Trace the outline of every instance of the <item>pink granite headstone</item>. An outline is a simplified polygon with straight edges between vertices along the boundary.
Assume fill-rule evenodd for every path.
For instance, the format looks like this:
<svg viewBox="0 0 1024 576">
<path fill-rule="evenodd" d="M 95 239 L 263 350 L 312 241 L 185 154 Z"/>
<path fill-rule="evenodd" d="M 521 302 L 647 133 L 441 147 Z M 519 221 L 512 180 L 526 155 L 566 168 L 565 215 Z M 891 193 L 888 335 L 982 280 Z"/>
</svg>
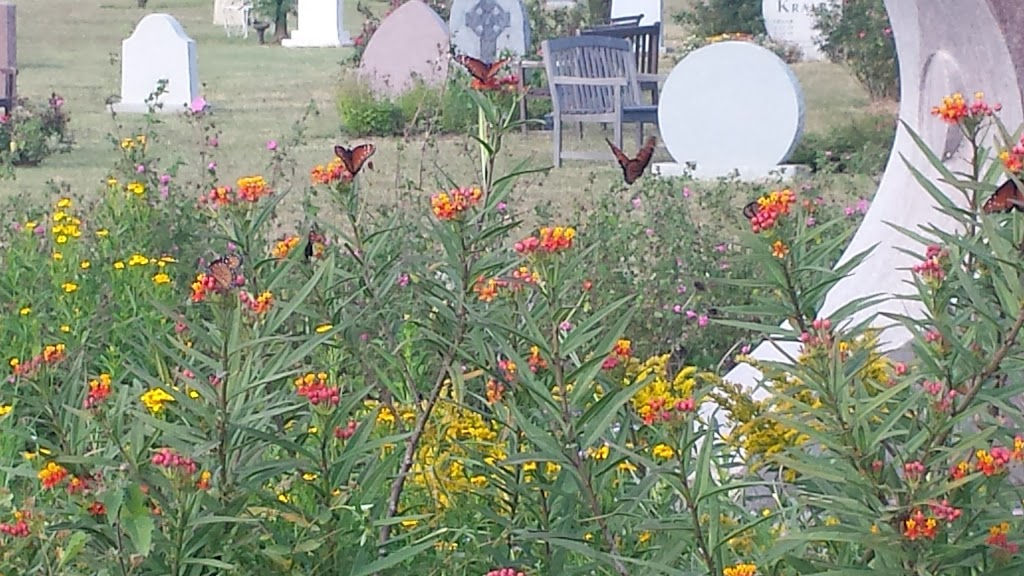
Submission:
<svg viewBox="0 0 1024 576">
<path fill-rule="evenodd" d="M 362 57 L 359 74 L 376 94 L 392 96 L 398 95 L 412 87 L 418 81 L 433 86 L 443 85 L 447 78 L 449 54 L 449 37 L 448 26 L 440 16 L 420 0 L 409 0 L 385 18 L 367 44 Z"/>
<path fill-rule="evenodd" d="M 6 3 L 0 3 L 0 68 L 17 69 L 16 44 L 16 8 L 14 4 Z M 15 88 L 16 83 L 12 82 L 10 88 L 11 94 L 8 94 L 7 77 L 0 73 L 0 100 L 9 98 L 13 101 L 16 97 Z"/>
</svg>

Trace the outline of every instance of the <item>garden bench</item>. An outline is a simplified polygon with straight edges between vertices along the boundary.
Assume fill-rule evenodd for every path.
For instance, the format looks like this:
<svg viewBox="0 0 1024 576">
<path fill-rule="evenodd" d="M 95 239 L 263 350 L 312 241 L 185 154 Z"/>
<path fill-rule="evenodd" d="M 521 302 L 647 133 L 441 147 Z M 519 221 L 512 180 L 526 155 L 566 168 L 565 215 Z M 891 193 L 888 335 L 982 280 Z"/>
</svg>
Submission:
<svg viewBox="0 0 1024 576">
<path fill-rule="evenodd" d="M 17 69 L 12 67 L 0 67 L 0 105 L 4 110 L 4 114 L 10 115 L 17 104 L 16 83 Z"/>
<path fill-rule="evenodd" d="M 608 152 L 566 152 L 562 150 L 561 125 L 566 122 L 579 122 L 581 133 L 583 123 L 613 124 L 615 145 L 622 147 L 622 126 L 626 123 L 637 123 L 637 147 L 643 146 L 643 123 L 657 124 L 657 106 L 642 103 L 640 82 L 656 79 L 638 74 L 632 48 L 628 40 L 596 35 L 581 35 L 543 41 L 543 58 L 552 101 L 554 161 L 556 167 L 561 166 L 562 159 L 608 159 Z"/>
<path fill-rule="evenodd" d="M 635 25 L 613 25 L 596 27 L 580 31 L 580 35 L 594 35 L 627 39 L 630 43 L 634 53 L 636 66 L 639 74 L 656 76 L 658 72 L 661 23 L 657 23 L 645 26 Z M 650 92 L 652 104 L 657 105 L 659 92 L 658 81 L 641 81 L 641 89 Z"/>
</svg>

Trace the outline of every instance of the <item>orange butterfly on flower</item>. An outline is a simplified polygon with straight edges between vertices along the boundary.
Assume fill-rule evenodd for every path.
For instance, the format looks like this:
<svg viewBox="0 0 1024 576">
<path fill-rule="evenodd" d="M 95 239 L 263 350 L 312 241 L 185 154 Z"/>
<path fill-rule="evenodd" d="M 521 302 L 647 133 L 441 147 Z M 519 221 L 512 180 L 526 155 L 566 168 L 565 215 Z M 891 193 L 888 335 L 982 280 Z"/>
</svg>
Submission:
<svg viewBox="0 0 1024 576">
<path fill-rule="evenodd" d="M 354 147 L 350 149 L 340 145 L 334 146 L 334 153 L 342 162 L 346 170 L 354 178 L 359 172 L 365 163 L 372 171 L 373 167 L 373 163 L 368 161 L 371 156 L 375 153 L 376 149 L 375 145 L 371 143 L 366 143 Z"/>
<path fill-rule="evenodd" d="M 511 75 L 499 78 L 497 74 L 509 61 L 508 57 L 492 63 L 488 63 L 476 58 L 462 54 L 457 54 L 454 59 L 459 63 L 469 72 L 472 77 L 471 87 L 476 90 L 502 90 L 508 87 L 515 87 L 518 83 L 518 77 Z"/>
<path fill-rule="evenodd" d="M 1015 209 L 1020 212 L 1024 212 L 1024 195 L 1013 179 L 1009 179 L 998 188 L 995 192 L 982 206 L 982 211 L 987 214 L 1012 212 Z"/>
</svg>

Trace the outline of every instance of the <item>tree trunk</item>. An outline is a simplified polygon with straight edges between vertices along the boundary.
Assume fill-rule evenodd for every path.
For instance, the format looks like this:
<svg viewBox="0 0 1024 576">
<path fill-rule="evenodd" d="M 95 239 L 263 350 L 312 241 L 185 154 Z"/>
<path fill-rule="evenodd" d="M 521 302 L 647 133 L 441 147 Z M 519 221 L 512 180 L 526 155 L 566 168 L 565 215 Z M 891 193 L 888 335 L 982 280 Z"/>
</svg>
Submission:
<svg viewBox="0 0 1024 576">
<path fill-rule="evenodd" d="M 279 44 L 284 39 L 288 38 L 289 34 L 287 21 L 289 8 L 282 0 L 278 5 L 276 12 L 274 23 L 274 31 L 273 42 Z"/>
</svg>

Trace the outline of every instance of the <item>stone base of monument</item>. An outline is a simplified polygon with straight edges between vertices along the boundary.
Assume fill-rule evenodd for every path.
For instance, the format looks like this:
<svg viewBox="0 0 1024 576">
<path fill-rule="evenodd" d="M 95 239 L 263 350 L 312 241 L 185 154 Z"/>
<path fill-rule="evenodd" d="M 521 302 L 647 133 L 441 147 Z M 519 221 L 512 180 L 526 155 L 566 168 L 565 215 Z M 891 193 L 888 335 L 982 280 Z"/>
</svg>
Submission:
<svg viewBox="0 0 1024 576">
<path fill-rule="evenodd" d="M 281 46 L 289 48 L 320 48 L 349 46 L 353 45 L 353 41 L 349 33 L 342 31 L 337 36 L 331 35 L 326 36 L 317 34 L 303 34 L 302 30 L 295 30 L 290 35 L 290 37 L 281 41 Z"/>
<path fill-rule="evenodd" d="M 118 114 L 145 114 L 149 112 L 149 105 L 143 102 L 118 102 L 107 106 L 106 109 Z M 188 104 L 182 103 L 173 104 L 163 103 L 163 107 L 158 107 L 153 110 L 157 114 L 179 114 L 185 112 L 188 108 Z"/>
<path fill-rule="evenodd" d="M 767 167 L 757 167 L 749 166 L 724 168 L 726 167 L 698 166 L 691 168 L 690 165 L 670 162 L 652 164 L 652 173 L 657 176 L 666 177 L 688 177 L 698 180 L 714 180 L 724 178 L 734 178 L 743 182 L 782 181 L 788 181 L 809 176 L 811 172 L 809 166 L 796 164 L 786 164 Z"/>
</svg>

